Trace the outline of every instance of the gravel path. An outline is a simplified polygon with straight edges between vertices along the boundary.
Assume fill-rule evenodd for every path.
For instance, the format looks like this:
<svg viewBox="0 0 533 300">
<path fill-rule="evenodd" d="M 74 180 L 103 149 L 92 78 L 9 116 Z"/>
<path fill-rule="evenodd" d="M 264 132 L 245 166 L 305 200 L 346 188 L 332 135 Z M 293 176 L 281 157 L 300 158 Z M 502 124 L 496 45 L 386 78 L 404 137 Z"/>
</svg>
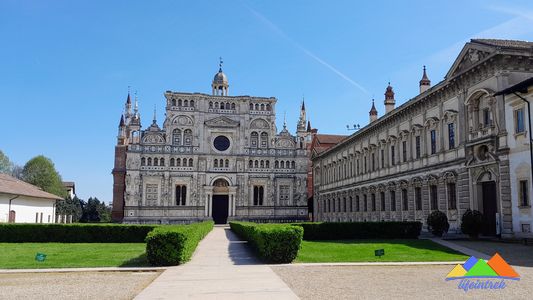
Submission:
<svg viewBox="0 0 533 300">
<path fill-rule="evenodd" d="M 131 299 L 139 293 L 159 275 L 159 272 L 81 272 L 79 273 L 32 273 L 0 274 L 0 299 L 52 299 L 56 300 L 65 299 Z"/>
<path fill-rule="evenodd" d="M 318 267 L 312 266 L 273 266 L 272 268 L 289 286 L 301 299 L 436 299 L 456 299 L 460 298 L 473 299 L 530 299 L 533 292 L 533 268 L 527 267 L 514 267 L 521 276 L 521 281 L 507 281 L 508 286 L 503 290 L 471 290 L 466 293 L 458 288 L 458 281 L 447 281 L 443 279 L 454 266 L 438 265 L 430 266 L 322 266 Z"/>
</svg>

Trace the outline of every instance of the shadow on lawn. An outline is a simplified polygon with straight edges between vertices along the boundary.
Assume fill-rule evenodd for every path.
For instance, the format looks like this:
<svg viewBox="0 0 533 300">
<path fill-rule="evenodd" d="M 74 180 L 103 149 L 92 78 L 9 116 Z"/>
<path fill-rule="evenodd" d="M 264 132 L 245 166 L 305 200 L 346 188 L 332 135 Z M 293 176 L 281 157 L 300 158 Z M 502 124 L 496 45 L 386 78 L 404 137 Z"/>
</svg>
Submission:
<svg viewBox="0 0 533 300">
<path fill-rule="evenodd" d="M 321 242 L 325 243 L 348 244 L 375 244 L 382 243 L 387 244 L 402 245 L 414 248 L 426 250 L 438 251 L 450 254 L 465 255 L 465 254 L 443 246 L 429 240 L 415 239 L 389 239 L 385 240 L 379 239 L 359 239 L 355 240 L 310 240 L 307 242 Z"/>
<path fill-rule="evenodd" d="M 147 258 L 146 253 L 144 253 L 136 257 L 130 259 L 122 263 L 119 267 L 149 267 L 151 266 L 148 261 Z"/>
</svg>

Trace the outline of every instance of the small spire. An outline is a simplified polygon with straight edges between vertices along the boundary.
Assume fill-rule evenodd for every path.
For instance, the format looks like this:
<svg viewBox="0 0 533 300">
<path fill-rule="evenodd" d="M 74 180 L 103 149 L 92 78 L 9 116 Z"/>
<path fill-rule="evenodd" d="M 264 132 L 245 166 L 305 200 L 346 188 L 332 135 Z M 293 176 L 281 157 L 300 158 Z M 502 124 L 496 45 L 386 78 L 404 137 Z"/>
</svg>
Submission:
<svg viewBox="0 0 533 300">
<path fill-rule="evenodd" d="M 301 110 L 304 111 L 305 111 L 305 99 L 303 96 L 302 101 Z"/>
<path fill-rule="evenodd" d="M 308 120 L 307 127 L 307 132 L 311 132 L 311 125 L 310 120 Z"/>
<path fill-rule="evenodd" d="M 369 113 L 371 115 L 376 115 L 378 114 L 377 110 L 375 106 L 375 102 L 373 98 L 372 101 L 372 105 L 371 109 Z"/>
<path fill-rule="evenodd" d="M 283 127 L 285 131 L 286 129 L 286 111 L 284 111 L 284 122 Z"/>
<path fill-rule="evenodd" d="M 219 57 L 219 72 L 223 72 L 222 71 L 223 60 L 222 57 Z"/>
<path fill-rule="evenodd" d="M 124 117 L 122 114 L 121 117 L 119 124 L 119 127 L 124 127 L 125 125 Z"/>
<path fill-rule="evenodd" d="M 420 85 L 428 85 L 428 87 L 431 83 L 427 75 L 426 71 L 426 67 L 424 64 L 423 69 L 423 75 L 421 80 L 420 81 Z"/>
<path fill-rule="evenodd" d="M 153 120 L 153 124 L 156 124 L 157 123 L 156 116 L 156 106 L 154 103 L 154 111 Z"/>
</svg>

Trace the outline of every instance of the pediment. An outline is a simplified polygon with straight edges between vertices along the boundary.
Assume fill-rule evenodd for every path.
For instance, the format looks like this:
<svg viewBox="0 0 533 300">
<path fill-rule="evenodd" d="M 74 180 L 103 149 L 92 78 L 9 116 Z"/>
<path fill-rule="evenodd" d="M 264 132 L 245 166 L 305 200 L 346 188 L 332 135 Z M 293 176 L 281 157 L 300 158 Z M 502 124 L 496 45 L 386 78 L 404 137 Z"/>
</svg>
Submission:
<svg viewBox="0 0 533 300">
<path fill-rule="evenodd" d="M 230 128 L 237 127 L 241 124 L 237 121 L 236 121 L 224 116 L 220 116 L 215 118 L 205 121 L 205 125 L 209 127 L 217 127 Z"/>
<path fill-rule="evenodd" d="M 465 45 L 452 65 L 452 66 L 444 78 L 451 78 L 469 69 L 487 59 L 495 50 L 495 48 L 484 45 L 478 44 L 474 42 L 470 42 Z"/>
<path fill-rule="evenodd" d="M 295 146 L 295 144 L 292 138 L 287 136 L 281 136 L 283 137 L 278 137 L 276 140 L 276 148 L 285 149 L 293 149 Z"/>
</svg>

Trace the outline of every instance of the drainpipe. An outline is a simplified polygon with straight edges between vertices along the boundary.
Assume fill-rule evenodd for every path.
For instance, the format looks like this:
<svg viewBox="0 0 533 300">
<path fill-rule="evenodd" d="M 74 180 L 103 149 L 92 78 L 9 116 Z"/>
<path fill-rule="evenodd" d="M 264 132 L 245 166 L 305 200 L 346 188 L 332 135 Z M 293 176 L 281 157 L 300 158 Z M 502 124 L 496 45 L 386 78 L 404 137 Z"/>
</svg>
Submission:
<svg viewBox="0 0 533 300">
<path fill-rule="evenodd" d="M 530 167 L 532 179 L 532 184 L 533 182 L 533 145 L 531 141 L 532 127 L 531 121 L 531 117 L 530 102 L 516 92 L 512 93 L 519 98 L 527 104 L 528 109 L 529 137 L 530 160 Z M 503 97 L 505 103 L 505 95 L 503 95 L 504 99 Z"/>
<path fill-rule="evenodd" d="M 20 195 L 16 195 L 16 196 L 10 199 L 9 198 L 8 213 L 8 223 L 10 223 L 11 207 L 12 201 L 18 198 L 19 198 Z"/>
</svg>

